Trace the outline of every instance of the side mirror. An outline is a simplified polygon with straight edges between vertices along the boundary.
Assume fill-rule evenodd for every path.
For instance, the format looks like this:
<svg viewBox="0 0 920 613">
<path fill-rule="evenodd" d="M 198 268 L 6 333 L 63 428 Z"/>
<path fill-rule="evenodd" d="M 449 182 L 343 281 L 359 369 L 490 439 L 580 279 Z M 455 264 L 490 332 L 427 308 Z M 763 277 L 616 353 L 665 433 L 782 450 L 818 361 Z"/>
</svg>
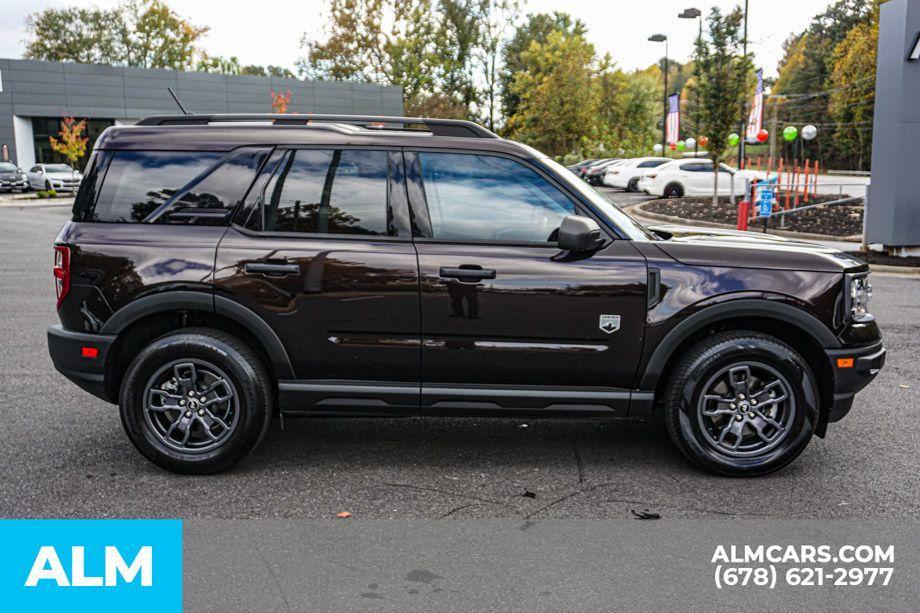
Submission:
<svg viewBox="0 0 920 613">
<path fill-rule="evenodd" d="M 560 249 L 576 252 L 587 252 L 596 250 L 602 246 L 604 242 L 603 233 L 597 223 L 592 219 L 583 216 L 569 215 L 563 219 L 558 232 L 558 245 Z"/>
</svg>

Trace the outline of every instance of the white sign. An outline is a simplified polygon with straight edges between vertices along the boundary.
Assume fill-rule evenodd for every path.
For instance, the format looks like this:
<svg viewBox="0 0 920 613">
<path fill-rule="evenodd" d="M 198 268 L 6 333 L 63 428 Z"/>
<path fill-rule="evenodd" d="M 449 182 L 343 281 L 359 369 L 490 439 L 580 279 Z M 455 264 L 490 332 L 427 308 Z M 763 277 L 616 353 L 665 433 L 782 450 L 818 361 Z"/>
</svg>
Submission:
<svg viewBox="0 0 920 613">
<path fill-rule="evenodd" d="M 908 57 L 908 61 L 914 61 L 920 59 L 920 35 L 918 35 L 917 40 L 910 55 Z"/>
</svg>

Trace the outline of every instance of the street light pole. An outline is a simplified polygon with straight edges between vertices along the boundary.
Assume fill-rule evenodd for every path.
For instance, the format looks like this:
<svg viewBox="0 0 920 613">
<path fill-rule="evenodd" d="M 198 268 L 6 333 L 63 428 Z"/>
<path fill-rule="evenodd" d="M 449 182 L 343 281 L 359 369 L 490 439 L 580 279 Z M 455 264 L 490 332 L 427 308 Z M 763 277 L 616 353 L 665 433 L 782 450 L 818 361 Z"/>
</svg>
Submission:
<svg viewBox="0 0 920 613">
<path fill-rule="evenodd" d="M 699 9 L 693 8 L 687 8 L 677 16 L 682 19 L 699 19 L 699 32 L 697 42 L 698 46 L 702 40 L 702 13 Z M 694 144 L 694 157 L 698 157 L 698 151 L 699 145 L 698 141 L 700 136 L 698 124 L 699 116 L 699 94 L 697 93 L 695 97 L 695 109 L 697 113 L 694 123 L 694 130 L 698 133 L 694 135 L 695 146 Z"/>
<path fill-rule="evenodd" d="M 746 111 L 746 99 L 743 99 L 741 109 L 741 130 L 739 143 L 738 160 L 738 168 L 743 170 L 744 164 L 745 147 L 747 122 Z M 745 59 L 747 55 L 748 35 L 748 17 L 749 1 L 745 0 L 744 19 L 744 25 L 743 52 Z"/>
<path fill-rule="evenodd" d="M 667 126 L 668 104 L 668 74 L 669 70 L 668 47 L 668 41 L 667 36 L 660 34 L 654 34 L 647 39 L 652 42 L 665 42 L 664 71 L 664 83 L 663 106 L 662 142 L 662 152 L 664 152 L 667 146 Z"/>
</svg>

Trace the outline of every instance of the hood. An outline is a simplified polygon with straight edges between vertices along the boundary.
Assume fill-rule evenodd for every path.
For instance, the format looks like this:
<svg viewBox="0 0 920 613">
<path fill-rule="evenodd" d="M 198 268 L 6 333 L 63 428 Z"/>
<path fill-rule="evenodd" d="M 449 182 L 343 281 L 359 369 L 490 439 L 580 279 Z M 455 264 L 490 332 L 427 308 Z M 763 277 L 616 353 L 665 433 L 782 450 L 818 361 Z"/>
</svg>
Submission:
<svg viewBox="0 0 920 613">
<path fill-rule="evenodd" d="M 655 244 L 671 257 L 685 265 L 825 272 L 852 272 L 868 270 L 867 263 L 853 255 L 825 245 L 772 235 L 724 229 L 657 224 L 649 227 L 657 234 L 668 238 Z"/>
<path fill-rule="evenodd" d="M 46 176 L 57 179 L 69 179 L 73 177 L 79 178 L 82 177 L 82 173 L 79 171 L 69 172 L 71 171 L 64 171 L 62 172 L 46 172 L 45 175 Z"/>
</svg>

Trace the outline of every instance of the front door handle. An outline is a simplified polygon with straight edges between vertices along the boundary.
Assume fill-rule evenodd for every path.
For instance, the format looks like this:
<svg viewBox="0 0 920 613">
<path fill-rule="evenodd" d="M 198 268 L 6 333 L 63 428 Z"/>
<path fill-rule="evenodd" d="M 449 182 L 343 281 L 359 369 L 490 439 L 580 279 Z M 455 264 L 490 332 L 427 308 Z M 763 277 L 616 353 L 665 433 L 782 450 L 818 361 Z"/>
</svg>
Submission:
<svg viewBox="0 0 920 613">
<path fill-rule="evenodd" d="M 485 279 L 496 279 L 496 269 L 485 269 L 479 266 L 461 266 L 459 267 L 441 267 L 439 273 L 441 278 L 448 278 L 457 279 L 464 282 L 473 282 Z"/>
<path fill-rule="evenodd" d="M 300 266 L 297 264 L 284 263 L 284 264 L 279 263 L 275 264 L 271 263 L 246 263 L 244 266 L 244 272 L 250 274 L 261 274 L 271 276 L 279 276 L 296 275 L 300 273 Z"/>
</svg>

